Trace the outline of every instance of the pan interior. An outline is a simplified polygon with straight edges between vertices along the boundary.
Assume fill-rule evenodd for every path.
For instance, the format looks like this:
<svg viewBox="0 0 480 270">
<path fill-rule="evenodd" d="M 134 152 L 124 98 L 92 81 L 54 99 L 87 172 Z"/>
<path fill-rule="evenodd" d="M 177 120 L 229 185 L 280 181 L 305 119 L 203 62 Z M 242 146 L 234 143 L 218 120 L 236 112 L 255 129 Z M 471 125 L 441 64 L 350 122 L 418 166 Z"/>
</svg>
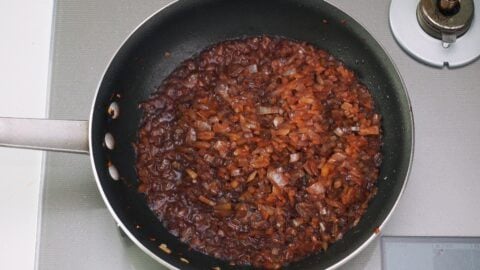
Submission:
<svg viewBox="0 0 480 270">
<path fill-rule="evenodd" d="M 91 143 L 94 163 L 101 187 L 116 216 L 139 242 L 159 258 L 181 269 L 210 269 L 216 266 L 226 269 L 236 268 L 224 262 L 191 250 L 164 229 L 161 223 L 151 212 L 145 202 L 145 197 L 137 192 L 138 182 L 135 170 L 135 157 L 132 144 L 135 140 L 141 114 L 137 104 L 146 99 L 182 61 L 191 57 L 208 46 L 225 40 L 265 34 L 308 42 L 327 51 L 355 71 L 360 80 L 370 89 L 378 109 L 383 116 L 384 144 L 382 151 L 384 157 L 378 182 L 378 193 L 371 202 L 367 211 L 357 226 L 327 250 L 290 265 L 286 269 L 321 269 L 334 265 L 352 253 L 371 237 L 375 228 L 382 224 L 397 200 L 406 179 L 411 158 L 413 126 L 409 102 L 399 76 L 389 58 L 375 40 L 357 23 L 347 15 L 323 1 L 313 0 L 296 1 L 290 0 L 252 0 L 232 1 L 210 0 L 184 0 L 175 3 L 150 18 L 124 43 L 111 63 L 103 78 L 93 107 Z M 112 120 L 107 110 L 112 101 L 118 102 L 120 112 L 118 118 Z M 105 132 L 110 132 L 115 140 L 114 150 L 108 150 L 104 145 Z M 109 175 L 107 164 L 112 163 L 119 171 L 120 181 L 113 181 Z M 163 243 L 173 252 L 169 255 L 157 247 Z M 189 264 L 182 262 L 179 257 L 188 258 Z M 165 57 L 166 52 L 170 53 L 171 57 Z"/>
</svg>

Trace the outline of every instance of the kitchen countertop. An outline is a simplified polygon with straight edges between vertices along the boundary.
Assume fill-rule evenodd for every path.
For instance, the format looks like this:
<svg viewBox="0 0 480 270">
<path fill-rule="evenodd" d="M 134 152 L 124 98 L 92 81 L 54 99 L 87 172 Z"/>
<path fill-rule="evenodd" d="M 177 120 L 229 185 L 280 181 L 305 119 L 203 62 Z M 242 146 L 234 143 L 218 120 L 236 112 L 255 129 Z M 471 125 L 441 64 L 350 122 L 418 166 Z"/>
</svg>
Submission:
<svg viewBox="0 0 480 270">
<path fill-rule="evenodd" d="M 0 45 L 0 107 L 0 116 L 23 117 L 44 117 L 46 112 L 49 63 L 50 39 L 53 5 L 53 0 L 28 0 L 10 1 L 2 0 L 0 4 L 0 31 L 2 38 Z M 42 159 L 43 153 L 37 151 L 0 148 L 0 169 L 3 178 L 0 184 L 0 236 L 0 269 L 33 269 L 35 255 L 39 193 L 39 189 L 41 185 Z"/>
</svg>

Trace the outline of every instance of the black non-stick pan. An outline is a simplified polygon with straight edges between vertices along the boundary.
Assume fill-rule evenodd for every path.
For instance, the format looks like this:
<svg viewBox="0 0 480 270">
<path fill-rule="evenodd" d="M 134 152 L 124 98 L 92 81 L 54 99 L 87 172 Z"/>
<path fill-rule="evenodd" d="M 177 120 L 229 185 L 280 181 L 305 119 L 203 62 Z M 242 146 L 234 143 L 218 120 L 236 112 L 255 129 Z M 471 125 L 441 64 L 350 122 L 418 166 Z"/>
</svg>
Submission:
<svg viewBox="0 0 480 270">
<path fill-rule="evenodd" d="M 0 145 L 62 151 L 88 153 L 100 193 L 115 220 L 130 238 L 144 251 L 162 264 L 171 268 L 186 269 L 211 269 L 216 266 L 225 269 L 249 268 L 231 266 L 226 262 L 194 251 L 166 231 L 147 206 L 143 195 L 137 192 L 138 181 L 135 169 L 135 156 L 132 144 L 135 140 L 141 114 L 137 104 L 146 99 L 175 67 L 208 46 L 225 40 L 264 34 L 308 42 L 326 50 L 354 70 L 362 82 L 370 89 L 383 120 L 383 161 L 378 182 L 378 191 L 360 222 L 327 250 L 286 266 L 285 269 L 320 269 L 338 266 L 351 258 L 375 238 L 394 209 L 405 187 L 413 154 L 413 118 L 407 93 L 399 75 L 392 62 L 383 49 L 367 31 L 350 17 L 324 1 L 318 0 L 180 0 L 159 11 L 144 22 L 128 37 L 114 56 L 101 81 L 93 104 L 89 121 L 66 121 L 0 118 Z M 164 243 L 168 249 L 159 248 Z M 166 52 L 170 53 L 171 57 L 165 57 Z"/>
</svg>

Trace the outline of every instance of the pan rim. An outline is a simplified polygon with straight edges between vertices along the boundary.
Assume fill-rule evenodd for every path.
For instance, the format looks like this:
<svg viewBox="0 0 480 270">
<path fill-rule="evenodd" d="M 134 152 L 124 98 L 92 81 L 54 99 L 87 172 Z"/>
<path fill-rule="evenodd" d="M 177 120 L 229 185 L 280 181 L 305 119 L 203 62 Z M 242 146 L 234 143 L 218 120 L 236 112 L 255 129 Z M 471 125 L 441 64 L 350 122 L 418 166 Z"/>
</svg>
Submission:
<svg viewBox="0 0 480 270">
<path fill-rule="evenodd" d="M 382 234 L 383 229 L 390 219 L 395 210 L 398 206 L 399 202 L 405 191 L 411 173 L 414 155 L 415 143 L 415 126 L 412 105 L 405 82 L 396 64 L 391 56 L 382 44 L 370 33 L 365 26 L 338 7 L 329 1 L 324 1 L 328 4 L 336 8 L 352 19 L 367 33 L 371 36 L 373 40 L 381 49 L 392 66 L 401 84 L 404 96 L 405 96 L 408 108 L 408 114 L 411 125 L 411 134 L 410 132 L 411 140 L 408 142 L 411 143 L 410 156 L 408 163 L 407 171 L 401 189 L 396 198 L 395 202 L 386 216 L 378 227 L 378 232 L 373 231 L 369 238 L 364 241 L 358 248 L 348 255 L 334 264 L 327 268 L 327 270 L 335 269 L 343 265 L 356 256 L 374 241 L 378 237 Z"/>
<path fill-rule="evenodd" d="M 181 0 L 174 0 L 157 10 L 143 20 L 126 36 L 110 58 L 103 72 L 96 89 L 90 112 L 88 130 L 89 158 L 91 163 L 96 184 L 103 201 L 118 227 L 123 231 L 132 242 L 146 254 L 167 268 L 174 270 L 180 270 L 180 269 L 159 257 L 144 245 L 134 236 L 117 215 L 105 193 L 95 164 L 93 144 L 93 122 L 95 111 L 95 106 L 101 86 L 108 71 L 112 63 L 120 51 L 128 41 L 138 30 L 159 13 L 180 1 Z"/>
<path fill-rule="evenodd" d="M 367 30 L 363 24 L 358 21 L 354 19 L 356 23 L 363 28 L 363 30 L 369 34 L 381 49 L 391 64 L 402 86 L 403 93 L 406 99 L 407 104 L 408 108 L 408 112 L 409 120 L 411 124 L 411 134 L 410 132 L 411 139 L 409 142 L 411 143 L 410 156 L 404 182 L 403 183 L 401 189 L 396 198 L 395 202 L 386 216 L 378 227 L 378 232 L 372 232 L 371 236 L 362 243 L 358 248 L 348 255 L 334 264 L 327 268 L 327 270 L 335 269 L 343 265 L 356 256 L 374 241 L 377 237 L 381 236 L 383 230 L 386 224 L 387 224 L 398 205 L 400 200 L 404 193 L 411 173 L 414 155 L 415 143 L 415 126 L 412 105 L 410 97 L 407 90 L 406 85 L 402 76 L 396 64 L 393 59 L 381 43 Z M 342 10 L 329 2 L 327 3 L 331 5 L 340 10 Z M 353 18 L 347 14 L 351 18 Z"/>
<path fill-rule="evenodd" d="M 111 64 L 114 60 L 120 51 L 131 37 L 143 26 L 154 17 L 169 7 L 179 2 L 181 0 L 173 0 L 173 1 L 155 11 L 136 26 L 126 37 L 112 55 L 107 64 L 98 83 L 95 93 L 90 112 L 88 130 L 89 157 L 91 163 L 96 184 L 102 198 L 107 208 L 117 225 L 138 248 L 165 267 L 176 270 L 180 269 L 155 254 L 134 236 L 117 215 L 105 193 L 95 164 L 93 144 L 93 122 L 95 111 L 95 105 L 97 101 L 99 92 L 102 84 Z M 343 265 L 356 256 L 368 246 L 380 235 L 387 222 L 389 221 L 400 200 L 404 193 L 411 173 L 414 155 L 415 143 L 415 128 L 412 105 L 404 80 L 397 66 L 390 55 L 384 47 L 367 29 L 364 25 L 346 13 L 342 9 L 327 1 L 322 1 L 341 12 L 347 17 L 356 22 L 372 39 L 385 55 L 393 68 L 399 80 L 402 87 L 402 93 L 405 97 L 408 108 L 408 117 L 411 124 L 411 133 L 410 131 L 411 140 L 407 142 L 411 144 L 407 169 L 402 186 L 393 205 L 386 216 L 378 227 L 381 233 L 374 232 L 359 246 L 352 252 L 343 258 L 326 268 L 327 269 L 335 269 Z"/>
</svg>

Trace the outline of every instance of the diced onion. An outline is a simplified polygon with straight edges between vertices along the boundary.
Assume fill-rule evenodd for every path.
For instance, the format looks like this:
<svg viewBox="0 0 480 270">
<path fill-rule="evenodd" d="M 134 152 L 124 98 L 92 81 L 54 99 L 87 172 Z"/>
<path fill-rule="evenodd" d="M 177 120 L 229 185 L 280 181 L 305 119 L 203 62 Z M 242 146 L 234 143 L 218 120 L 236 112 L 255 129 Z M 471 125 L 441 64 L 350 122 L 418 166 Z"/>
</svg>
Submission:
<svg viewBox="0 0 480 270">
<path fill-rule="evenodd" d="M 249 65 L 247 68 L 250 73 L 257 73 L 258 71 L 257 66 L 256 64 L 251 64 L 253 65 Z"/>
<path fill-rule="evenodd" d="M 351 131 L 356 132 L 360 131 L 360 127 L 358 126 L 353 126 L 349 129 L 351 129 Z"/>
<path fill-rule="evenodd" d="M 296 74 L 296 69 L 294 68 L 290 68 L 292 69 L 289 69 L 283 73 L 284 76 L 288 76 Z"/>
<path fill-rule="evenodd" d="M 212 127 L 211 126 L 209 123 L 202 121 L 199 120 L 195 121 L 195 126 L 198 130 L 203 131 L 210 131 Z"/>
<path fill-rule="evenodd" d="M 214 91 L 223 98 L 227 100 L 229 99 L 228 90 L 229 89 L 227 85 L 221 83 L 216 86 Z"/>
<path fill-rule="evenodd" d="M 333 163 L 345 160 L 347 158 L 346 154 L 340 152 L 336 152 L 338 153 L 335 153 L 330 157 L 328 161 L 329 163 Z"/>
<path fill-rule="evenodd" d="M 338 127 L 336 128 L 335 128 L 333 132 L 339 137 L 343 136 L 344 134 L 344 132 L 342 128 Z"/>
<path fill-rule="evenodd" d="M 368 135 L 378 135 L 379 133 L 379 127 L 377 126 L 370 126 L 372 127 L 360 128 L 359 133 L 359 134 L 363 136 Z"/>
<path fill-rule="evenodd" d="M 300 158 L 300 154 L 298 153 L 292 153 L 291 155 L 290 153 L 290 158 L 289 162 L 293 163 L 294 162 L 298 161 Z"/>
<path fill-rule="evenodd" d="M 198 174 L 194 171 L 190 169 L 187 169 L 185 170 L 189 176 L 193 179 L 196 179 L 198 176 Z"/>
<path fill-rule="evenodd" d="M 267 178 L 273 182 L 278 186 L 282 188 L 288 184 L 288 178 L 284 175 L 283 170 L 282 168 L 279 168 L 275 169 L 269 169 L 267 173 Z"/>
<path fill-rule="evenodd" d="M 280 116 L 276 116 L 273 121 L 274 126 L 277 127 L 284 122 L 284 118 Z"/>
<path fill-rule="evenodd" d="M 257 113 L 261 115 L 274 114 L 282 113 L 282 110 L 280 108 L 276 107 L 270 107 L 262 106 L 258 106 L 257 109 Z"/>
<path fill-rule="evenodd" d="M 256 170 L 254 171 L 248 176 L 247 181 L 248 182 L 249 182 L 255 179 L 256 175 L 257 175 L 257 171 Z"/>
<path fill-rule="evenodd" d="M 216 203 L 210 199 L 202 195 L 201 194 L 198 198 L 200 201 L 208 205 L 212 206 L 212 207 L 216 205 Z"/>
<path fill-rule="evenodd" d="M 311 185 L 306 189 L 309 194 L 317 195 L 322 194 L 325 192 L 325 188 L 321 182 L 317 182 Z"/>
<path fill-rule="evenodd" d="M 185 139 L 186 143 L 192 143 L 196 141 L 197 139 L 195 130 L 192 128 L 190 128 L 187 132 L 186 137 Z"/>
</svg>

